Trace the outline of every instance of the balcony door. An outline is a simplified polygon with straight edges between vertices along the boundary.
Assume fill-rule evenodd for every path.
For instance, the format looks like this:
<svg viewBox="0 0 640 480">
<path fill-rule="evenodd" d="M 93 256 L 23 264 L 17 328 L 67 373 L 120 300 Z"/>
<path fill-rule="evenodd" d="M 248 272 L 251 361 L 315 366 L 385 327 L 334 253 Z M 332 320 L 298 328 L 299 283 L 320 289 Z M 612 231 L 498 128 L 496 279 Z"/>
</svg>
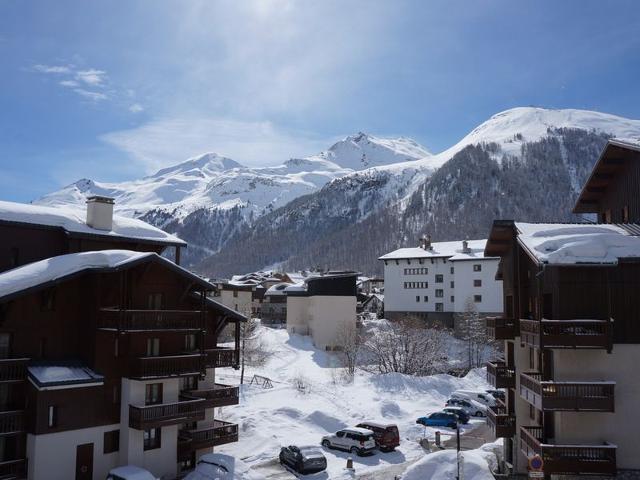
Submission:
<svg viewBox="0 0 640 480">
<path fill-rule="evenodd" d="M 94 444 L 92 443 L 77 445 L 76 456 L 76 473 L 75 480 L 92 480 L 93 476 L 93 456 Z"/>
<path fill-rule="evenodd" d="M 162 310 L 164 302 L 163 301 L 163 294 L 161 293 L 152 293 L 148 295 L 148 309 L 151 310 Z"/>
<path fill-rule="evenodd" d="M 163 387 L 163 383 L 156 383 L 152 384 L 147 384 L 145 387 L 145 405 L 156 405 L 162 403 Z"/>
</svg>

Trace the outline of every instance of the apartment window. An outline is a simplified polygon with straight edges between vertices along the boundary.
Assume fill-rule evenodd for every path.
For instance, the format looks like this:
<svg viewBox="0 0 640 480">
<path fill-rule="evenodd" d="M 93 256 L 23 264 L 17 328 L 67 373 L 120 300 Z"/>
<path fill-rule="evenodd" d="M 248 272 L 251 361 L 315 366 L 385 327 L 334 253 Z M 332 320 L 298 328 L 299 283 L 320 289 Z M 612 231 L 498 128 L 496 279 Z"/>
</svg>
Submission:
<svg viewBox="0 0 640 480">
<path fill-rule="evenodd" d="M 480 279 L 474 279 L 473 283 L 474 287 L 481 287 L 482 285 L 482 280 Z"/>
<path fill-rule="evenodd" d="M 48 415 L 47 424 L 49 428 L 54 428 L 57 424 L 57 407 L 53 405 L 49 405 L 51 406 L 48 406 Z"/>
<path fill-rule="evenodd" d="M 384 260 L 385 267 L 386 266 L 388 265 L 388 261 L 386 260 Z"/>
<path fill-rule="evenodd" d="M 443 303 L 436 303 L 435 306 L 435 311 L 438 312 L 444 312 Z"/>
<path fill-rule="evenodd" d="M 529 347 L 529 368 L 531 369 L 535 369 L 535 353 L 533 348 Z"/>
<path fill-rule="evenodd" d="M 112 403 L 114 404 L 118 404 L 120 401 L 120 396 L 119 387 L 118 385 L 114 385 L 112 391 L 113 396 L 112 399 Z"/>
<path fill-rule="evenodd" d="M 405 268 L 403 269 L 404 275 L 408 275 L 408 270 L 409 269 Z"/>
<path fill-rule="evenodd" d="M 151 310 L 160 310 L 162 309 L 163 301 L 163 294 L 161 293 L 152 293 L 148 295 L 148 308 Z"/>
<path fill-rule="evenodd" d="M 473 296 L 474 300 L 475 303 L 479 303 L 482 302 L 482 295 L 475 295 Z"/>
<path fill-rule="evenodd" d="M 156 449 L 161 447 L 161 428 L 152 428 L 144 431 L 143 437 L 144 441 L 143 446 L 144 444 L 144 450 Z"/>
<path fill-rule="evenodd" d="M 443 296 L 444 291 L 441 289 L 436 289 L 435 294 L 436 298 L 443 298 L 444 294 Z"/>
<path fill-rule="evenodd" d="M 190 352 L 195 350 L 196 348 L 196 335 L 194 334 L 186 334 L 185 337 L 184 341 L 184 345 L 185 351 Z"/>
<path fill-rule="evenodd" d="M 482 265 L 480 264 L 474 264 L 473 267 L 473 271 L 475 272 L 479 272 L 483 269 L 481 269 Z"/>
<path fill-rule="evenodd" d="M 529 417 L 530 419 L 535 421 L 537 416 L 536 410 L 534 406 L 530 404 L 529 405 Z"/>
<path fill-rule="evenodd" d="M 147 384 L 145 387 L 145 405 L 154 405 L 162 403 L 162 395 L 163 391 L 162 388 L 162 383 L 155 383 L 151 384 Z"/>
<path fill-rule="evenodd" d="M 450 281 L 450 288 L 454 288 L 454 281 Z"/>
<path fill-rule="evenodd" d="M 409 259 L 407 259 L 407 264 L 411 264 L 411 260 Z"/>
<path fill-rule="evenodd" d="M 423 259 L 419 259 L 419 264 L 423 264 L 424 260 Z"/>
<path fill-rule="evenodd" d="M 424 298 L 424 302 L 428 302 L 428 296 L 425 295 Z"/>
<path fill-rule="evenodd" d="M 435 282 L 438 283 L 443 283 L 443 275 L 441 274 L 436 274 L 435 277 Z"/>
<path fill-rule="evenodd" d="M 238 292 L 237 290 L 233 290 L 233 297 L 237 298 L 238 296 Z"/>
<path fill-rule="evenodd" d="M 408 282 L 404 282 L 404 289 L 407 289 L 408 287 Z"/>
<path fill-rule="evenodd" d="M 146 354 L 148 357 L 155 356 L 159 356 L 160 352 L 159 351 L 160 338 L 147 338 L 147 347 Z"/>
<path fill-rule="evenodd" d="M 41 311 L 53 311 L 55 307 L 55 290 L 52 288 L 48 289 L 41 293 Z"/>
<path fill-rule="evenodd" d="M 112 430 L 114 431 L 105 432 L 103 442 L 103 453 L 106 454 L 114 453 L 119 451 L 119 430 Z"/>
<path fill-rule="evenodd" d="M 450 273 L 453 274 L 454 274 L 454 267 L 452 267 L 454 266 L 450 267 Z"/>
<path fill-rule="evenodd" d="M 399 260 L 395 260 L 397 266 L 398 264 L 399 266 Z"/>
<path fill-rule="evenodd" d="M 193 376 L 189 376 L 187 377 L 181 377 L 180 380 L 180 391 L 187 391 L 196 390 L 197 388 L 197 377 Z"/>
<path fill-rule="evenodd" d="M 418 294 L 416 297 L 416 302 L 420 302 L 420 297 Z"/>
<path fill-rule="evenodd" d="M 454 296 L 450 296 L 450 301 L 451 303 L 455 302 L 455 298 Z"/>
</svg>

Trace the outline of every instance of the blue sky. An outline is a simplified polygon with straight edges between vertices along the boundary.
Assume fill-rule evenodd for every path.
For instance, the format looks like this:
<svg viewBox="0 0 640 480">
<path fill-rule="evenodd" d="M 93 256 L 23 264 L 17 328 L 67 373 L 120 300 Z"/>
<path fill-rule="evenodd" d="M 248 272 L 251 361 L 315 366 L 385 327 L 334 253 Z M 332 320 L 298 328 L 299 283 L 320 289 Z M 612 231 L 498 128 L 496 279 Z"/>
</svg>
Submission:
<svg viewBox="0 0 640 480">
<path fill-rule="evenodd" d="M 446 148 L 493 114 L 511 107 L 528 105 L 598 110 L 636 119 L 640 118 L 639 88 L 640 63 L 640 2 L 630 1 L 482 1 L 327 0 L 320 2 L 276 0 L 216 1 L 65 1 L 47 2 L 0 0 L 0 198 L 26 202 L 83 177 L 106 181 L 131 180 L 205 151 L 214 151 L 249 165 L 275 164 L 289 157 L 316 153 L 341 136 L 361 131 L 379 135 L 404 135 L 416 139 L 434 153 Z"/>
</svg>

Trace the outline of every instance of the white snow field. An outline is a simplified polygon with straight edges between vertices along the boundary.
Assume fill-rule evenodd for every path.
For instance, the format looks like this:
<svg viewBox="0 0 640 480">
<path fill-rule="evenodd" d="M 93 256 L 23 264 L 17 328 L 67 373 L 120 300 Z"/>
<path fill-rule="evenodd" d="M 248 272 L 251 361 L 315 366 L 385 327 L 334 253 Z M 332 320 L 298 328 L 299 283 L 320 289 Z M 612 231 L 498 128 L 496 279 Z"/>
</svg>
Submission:
<svg viewBox="0 0 640 480">
<path fill-rule="evenodd" d="M 414 423 L 417 418 L 442 408 L 450 393 L 457 389 L 488 389 L 483 368 L 471 371 L 465 378 L 458 378 L 443 374 L 424 377 L 415 377 L 399 374 L 372 374 L 358 371 L 353 384 L 346 384 L 338 379 L 337 356 L 314 348 L 309 337 L 288 334 L 284 329 L 278 330 L 260 326 L 260 337 L 275 353 L 264 367 L 255 369 L 248 368 L 245 374 L 245 384 L 241 390 L 240 405 L 222 408 L 215 414 L 218 419 L 235 422 L 239 425 L 240 442 L 216 448 L 216 452 L 233 455 L 238 463 L 248 467 L 248 474 L 242 478 L 296 478 L 280 466 L 277 459 L 281 445 L 319 445 L 322 436 L 348 426 L 354 426 L 363 419 L 398 424 L 402 445 L 393 453 L 378 452 L 368 457 L 354 457 L 355 476 L 344 470 L 349 453 L 323 449 L 328 462 L 327 472 L 305 476 L 314 479 L 357 478 L 393 479 L 415 463 L 412 472 L 421 467 L 434 472 L 446 471 L 449 452 L 439 453 L 434 459 L 438 465 L 422 467 L 416 461 L 425 458 L 425 452 L 417 442 L 425 435 L 433 442 L 436 429 L 423 427 Z M 466 478 L 488 479 L 489 469 L 482 453 L 469 453 L 469 474 Z M 239 381 L 239 372 L 232 369 L 218 369 L 216 381 L 236 385 Z M 254 373 L 272 378 L 274 388 L 266 389 L 249 383 Z M 441 427 L 442 441 L 454 434 L 453 430 Z M 466 431 L 485 420 L 474 419 L 462 428 Z M 295 386 L 295 382 L 307 384 L 306 392 L 299 391 Z M 415 473 L 409 479 L 432 478 Z"/>
</svg>

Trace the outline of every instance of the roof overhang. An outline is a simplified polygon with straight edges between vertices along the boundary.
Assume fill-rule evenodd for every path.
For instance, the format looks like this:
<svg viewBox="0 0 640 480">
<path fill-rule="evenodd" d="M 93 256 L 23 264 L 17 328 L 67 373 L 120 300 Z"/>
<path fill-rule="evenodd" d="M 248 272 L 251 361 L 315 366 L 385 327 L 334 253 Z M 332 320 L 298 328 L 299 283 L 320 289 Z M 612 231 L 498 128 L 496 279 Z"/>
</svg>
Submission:
<svg viewBox="0 0 640 480">
<path fill-rule="evenodd" d="M 507 253 L 513 244 L 513 240 L 516 233 L 515 222 L 512 220 L 494 220 L 489 237 L 487 240 L 484 252 L 485 257 L 501 257 L 507 254 Z"/>
</svg>

